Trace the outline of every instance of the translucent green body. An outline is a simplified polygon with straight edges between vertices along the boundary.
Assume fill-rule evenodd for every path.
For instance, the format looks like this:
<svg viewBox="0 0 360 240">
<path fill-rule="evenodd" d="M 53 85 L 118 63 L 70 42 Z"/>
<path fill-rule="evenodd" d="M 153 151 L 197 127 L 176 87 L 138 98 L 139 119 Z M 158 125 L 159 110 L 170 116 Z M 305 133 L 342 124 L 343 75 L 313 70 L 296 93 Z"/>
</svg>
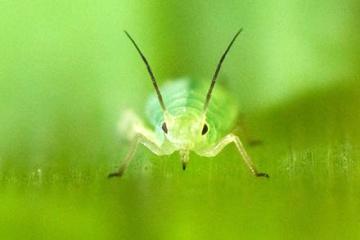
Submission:
<svg viewBox="0 0 360 240">
<path fill-rule="evenodd" d="M 155 127 L 155 134 L 157 139 L 161 145 L 172 147 L 172 151 L 181 150 L 193 150 L 199 153 L 204 149 L 208 148 L 216 143 L 233 129 L 235 124 L 238 112 L 238 108 L 236 103 L 232 97 L 219 85 L 214 91 L 208 108 L 205 114 L 203 109 L 205 97 L 208 89 L 208 82 L 204 82 L 196 81 L 185 78 L 171 81 L 163 85 L 160 89 L 168 112 L 164 113 L 155 94 L 151 95 L 147 103 L 146 112 L 149 122 Z M 170 131 L 165 135 L 162 127 L 165 121 Z M 206 134 L 202 135 L 203 124 L 207 124 L 208 130 Z M 166 144 L 167 140 L 170 143 Z"/>
<path fill-rule="evenodd" d="M 131 140 L 132 144 L 128 153 L 122 164 L 116 172 L 109 174 L 109 177 L 121 176 L 129 164 L 133 157 L 139 144 L 143 145 L 156 155 L 169 155 L 176 151 L 179 151 L 184 171 L 189 160 L 189 152 L 193 151 L 199 155 L 207 157 L 214 157 L 225 147 L 232 142 L 235 145 L 246 164 L 255 176 L 268 177 L 268 174 L 257 172 L 255 166 L 246 151 L 239 137 L 231 132 L 235 124 L 238 113 L 238 108 L 236 103 L 232 97 L 220 86 L 214 89 L 215 84 L 222 64 L 226 56 L 234 42 L 243 29 L 240 29 L 235 35 L 224 52 L 219 61 L 209 87 L 207 82 L 193 81 L 187 78 L 172 81 L 159 88 L 155 77 L 146 58 L 132 37 L 125 30 L 125 33 L 135 47 L 146 66 L 156 93 L 151 96 L 147 103 L 146 110 L 149 122 L 153 125 L 154 129 L 149 129 L 137 115 L 130 111 L 126 112 L 119 123 L 119 130 Z"/>
</svg>

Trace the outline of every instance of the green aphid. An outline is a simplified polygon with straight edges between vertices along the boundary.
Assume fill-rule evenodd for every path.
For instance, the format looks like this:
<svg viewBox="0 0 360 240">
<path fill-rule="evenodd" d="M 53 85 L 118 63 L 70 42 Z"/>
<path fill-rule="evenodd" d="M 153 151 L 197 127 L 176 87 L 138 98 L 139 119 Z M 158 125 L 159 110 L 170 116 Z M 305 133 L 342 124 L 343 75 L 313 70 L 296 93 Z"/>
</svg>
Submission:
<svg viewBox="0 0 360 240">
<path fill-rule="evenodd" d="M 231 47 L 243 29 L 240 29 L 235 35 L 220 59 L 211 82 L 210 88 L 200 83 L 186 79 L 181 79 L 170 82 L 159 89 L 154 75 L 147 60 L 142 52 L 131 36 L 125 30 L 125 33 L 132 43 L 140 55 L 146 66 L 156 92 L 149 100 L 146 109 L 149 120 L 153 126 L 154 130 L 149 129 L 133 111 L 126 111 L 119 123 L 120 130 L 132 143 L 129 151 L 127 155 L 119 168 L 116 172 L 109 174 L 109 177 L 122 176 L 133 158 L 139 143 L 145 146 L 156 155 L 169 155 L 177 151 L 180 153 L 183 168 L 185 171 L 189 158 L 189 152 L 192 151 L 201 156 L 208 157 L 213 157 L 223 150 L 224 147 L 231 143 L 234 143 L 249 169 L 256 176 L 265 177 L 269 177 L 269 174 L 258 172 L 254 164 L 245 149 L 239 137 L 231 132 L 236 122 L 238 113 L 238 107 L 233 98 L 231 98 L 225 90 L 219 86 L 213 91 L 219 71 L 224 60 Z"/>
</svg>

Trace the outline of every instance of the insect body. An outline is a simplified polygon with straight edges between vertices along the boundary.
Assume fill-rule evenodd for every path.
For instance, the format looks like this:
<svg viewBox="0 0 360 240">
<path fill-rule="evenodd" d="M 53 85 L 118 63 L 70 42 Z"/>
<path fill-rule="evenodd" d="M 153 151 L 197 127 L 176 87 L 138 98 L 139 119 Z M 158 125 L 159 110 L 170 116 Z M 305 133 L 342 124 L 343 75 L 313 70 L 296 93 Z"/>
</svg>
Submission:
<svg viewBox="0 0 360 240">
<path fill-rule="evenodd" d="M 235 35 L 222 56 L 217 67 L 209 88 L 202 83 L 185 79 L 180 79 L 166 84 L 160 89 L 157 84 L 156 80 L 147 60 L 135 42 L 127 32 L 125 32 L 139 53 L 146 65 L 153 84 L 157 94 L 150 97 L 146 110 L 150 122 L 153 126 L 155 130 L 148 129 L 140 119 L 133 112 L 129 111 L 125 114 L 120 122 L 120 129 L 132 141 L 132 145 L 125 159 L 118 170 L 108 176 L 122 176 L 132 159 L 136 151 L 137 146 L 141 143 L 156 155 L 168 155 L 178 151 L 181 157 L 184 171 L 189 160 L 189 152 L 192 151 L 201 156 L 210 157 L 216 156 L 226 146 L 231 143 L 235 144 L 240 154 L 252 173 L 256 176 L 268 177 L 268 174 L 258 172 L 238 136 L 230 132 L 234 126 L 237 117 L 238 109 L 236 103 L 228 95 L 224 89 L 219 86 L 213 94 L 214 86 L 223 61 L 235 40 L 241 32 L 241 29 Z"/>
</svg>

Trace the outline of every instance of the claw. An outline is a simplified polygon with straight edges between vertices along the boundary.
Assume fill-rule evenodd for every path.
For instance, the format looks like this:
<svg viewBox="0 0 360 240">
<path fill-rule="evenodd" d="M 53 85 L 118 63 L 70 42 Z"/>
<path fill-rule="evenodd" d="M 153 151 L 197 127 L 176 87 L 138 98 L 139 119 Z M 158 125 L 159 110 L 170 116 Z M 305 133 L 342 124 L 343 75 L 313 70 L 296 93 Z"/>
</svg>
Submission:
<svg viewBox="0 0 360 240">
<path fill-rule="evenodd" d="M 258 177 L 264 177 L 269 178 L 270 176 L 266 173 L 256 173 L 255 176 Z"/>
<path fill-rule="evenodd" d="M 115 172 L 111 173 L 107 176 L 109 179 L 115 177 L 121 177 L 123 174 L 123 172 L 117 171 L 119 172 Z"/>
</svg>

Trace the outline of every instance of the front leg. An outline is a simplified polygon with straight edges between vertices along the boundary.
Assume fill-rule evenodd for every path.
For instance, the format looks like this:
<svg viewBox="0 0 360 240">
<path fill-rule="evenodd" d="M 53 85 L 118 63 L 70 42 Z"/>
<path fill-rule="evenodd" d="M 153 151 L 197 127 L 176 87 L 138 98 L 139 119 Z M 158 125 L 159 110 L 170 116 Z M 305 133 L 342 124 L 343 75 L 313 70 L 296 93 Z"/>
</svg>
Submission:
<svg viewBox="0 0 360 240">
<path fill-rule="evenodd" d="M 108 176 L 109 178 L 114 177 L 121 177 L 129 165 L 134 156 L 134 155 L 139 144 L 143 144 L 145 146 L 156 155 L 162 155 L 164 154 L 161 149 L 152 139 L 146 138 L 143 134 L 139 132 L 140 133 L 136 134 L 132 142 L 129 150 L 125 158 L 116 172 L 110 173 Z"/>
<path fill-rule="evenodd" d="M 245 163 L 250 170 L 255 176 L 260 177 L 268 177 L 270 176 L 266 173 L 262 173 L 257 171 L 255 166 L 250 157 L 247 153 L 239 137 L 231 133 L 227 135 L 214 146 L 210 148 L 203 151 L 199 152 L 200 155 L 208 157 L 212 157 L 217 155 L 218 153 L 222 151 L 224 147 L 231 143 L 235 143 L 236 146 L 238 150 L 245 162 Z"/>
<path fill-rule="evenodd" d="M 157 155 L 162 155 L 169 154 L 169 150 L 161 148 L 161 144 L 157 140 L 154 133 L 148 129 L 144 127 L 142 121 L 131 111 L 127 111 L 124 115 L 119 124 L 119 129 L 121 134 L 126 137 L 131 141 L 131 145 L 129 150 L 125 158 L 116 172 L 110 173 L 108 176 L 109 178 L 117 176 L 117 177 L 121 177 L 129 165 L 134 156 L 134 155 L 139 144 L 146 146 L 150 151 Z"/>
</svg>

